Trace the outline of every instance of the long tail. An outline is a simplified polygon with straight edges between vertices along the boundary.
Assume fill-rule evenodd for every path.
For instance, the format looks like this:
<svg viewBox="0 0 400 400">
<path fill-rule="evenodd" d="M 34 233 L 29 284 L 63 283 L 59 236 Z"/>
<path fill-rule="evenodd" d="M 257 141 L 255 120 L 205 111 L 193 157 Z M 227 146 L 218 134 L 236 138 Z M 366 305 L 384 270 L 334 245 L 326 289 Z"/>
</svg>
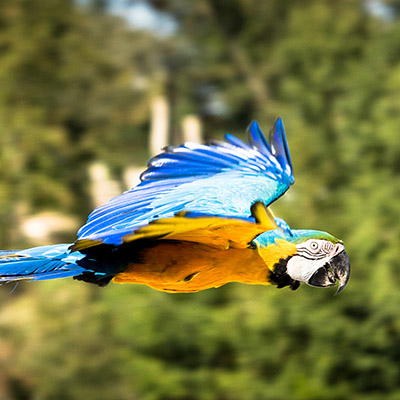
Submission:
<svg viewBox="0 0 400 400">
<path fill-rule="evenodd" d="M 36 247 L 24 250 L 6 251 L 0 251 L 0 283 L 5 282 L 16 281 L 24 279 L 35 280 L 43 280 L 54 279 L 77 276 L 86 270 L 75 263 L 84 256 L 78 252 L 70 253 L 69 248 L 71 244 L 59 244 L 57 245 Z"/>
</svg>

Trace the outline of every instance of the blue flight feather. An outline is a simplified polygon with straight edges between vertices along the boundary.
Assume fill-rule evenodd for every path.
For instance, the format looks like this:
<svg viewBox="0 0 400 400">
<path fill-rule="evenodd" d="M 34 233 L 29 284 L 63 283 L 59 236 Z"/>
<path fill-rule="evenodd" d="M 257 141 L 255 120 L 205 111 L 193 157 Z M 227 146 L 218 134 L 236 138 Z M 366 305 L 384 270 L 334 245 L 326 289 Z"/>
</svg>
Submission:
<svg viewBox="0 0 400 400">
<path fill-rule="evenodd" d="M 270 141 L 273 155 L 277 158 L 281 166 L 285 171 L 285 173 L 289 176 L 291 184 L 294 184 L 294 179 L 292 163 L 288 145 L 282 119 L 278 117 L 270 132 Z"/>
<path fill-rule="evenodd" d="M 86 224 L 78 231 L 78 240 L 89 239 L 112 245 L 120 245 L 125 235 L 130 234 L 154 220 L 171 217 L 180 211 L 225 217 L 251 218 L 251 205 L 257 201 L 261 201 L 267 206 L 286 192 L 294 180 L 291 159 L 282 122 L 279 117 L 272 128 L 269 143 L 257 123 L 253 121 L 248 129 L 249 145 L 229 134 L 225 135 L 225 141 L 212 141 L 205 145 L 188 143 L 176 147 L 172 146 L 166 147 L 163 152 L 150 160 L 145 171 L 141 174 L 141 183 L 137 186 L 94 210 L 90 215 Z"/>
<path fill-rule="evenodd" d="M 249 127 L 248 132 L 248 136 L 250 144 L 268 158 L 271 159 L 272 154 L 270 146 L 266 139 L 257 122 L 258 121 L 252 121 L 252 122 Z"/>
</svg>

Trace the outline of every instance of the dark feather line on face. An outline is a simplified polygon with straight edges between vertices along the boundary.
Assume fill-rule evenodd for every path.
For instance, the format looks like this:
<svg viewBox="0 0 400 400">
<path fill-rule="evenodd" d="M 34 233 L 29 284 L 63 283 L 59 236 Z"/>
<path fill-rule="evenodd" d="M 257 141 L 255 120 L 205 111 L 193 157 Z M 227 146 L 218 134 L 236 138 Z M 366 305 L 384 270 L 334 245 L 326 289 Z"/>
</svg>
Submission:
<svg viewBox="0 0 400 400">
<path fill-rule="evenodd" d="M 328 254 L 324 254 L 320 255 L 314 254 L 306 250 L 301 249 L 299 250 L 298 250 L 297 254 L 308 260 L 320 260 L 326 257 L 327 255 Z"/>
</svg>

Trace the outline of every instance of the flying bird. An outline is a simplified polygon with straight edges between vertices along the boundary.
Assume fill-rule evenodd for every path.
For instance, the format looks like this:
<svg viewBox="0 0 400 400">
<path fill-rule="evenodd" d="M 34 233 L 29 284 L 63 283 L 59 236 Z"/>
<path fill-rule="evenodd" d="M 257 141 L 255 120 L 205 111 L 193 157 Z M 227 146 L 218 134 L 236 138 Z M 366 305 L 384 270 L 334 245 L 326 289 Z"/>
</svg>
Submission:
<svg viewBox="0 0 400 400">
<path fill-rule="evenodd" d="M 323 231 L 291 229 L 285 221 L 274 216 L 269 206 L 285 193 L 294 182 L 293 168 L 282 121 L 279 117 L 271 128 L 268 141 L 255 120 L 248 127 L 248 143 L 226 133 L 224 141 L 210 141 L 206 144 L 189 143 L 164 148 L 162 153 L 150 159 L 138 185 L 94 210 L 83 227 L 78 231 L 77 240 L 72 244 L 62 244 L 38 247 L 22 250 L 0 252 L 0 282 L 55 279 L 68 277 L 105 287 L 110 282 L 144 284 L 163 292 L 195 292 L 233 282 L 267 285 L 297 289 L 302 282 L 315 287 L 338 286 L 337 293 L 343 290 L 349 280 L 350 262 L 342 241 Z"/>
</svg>

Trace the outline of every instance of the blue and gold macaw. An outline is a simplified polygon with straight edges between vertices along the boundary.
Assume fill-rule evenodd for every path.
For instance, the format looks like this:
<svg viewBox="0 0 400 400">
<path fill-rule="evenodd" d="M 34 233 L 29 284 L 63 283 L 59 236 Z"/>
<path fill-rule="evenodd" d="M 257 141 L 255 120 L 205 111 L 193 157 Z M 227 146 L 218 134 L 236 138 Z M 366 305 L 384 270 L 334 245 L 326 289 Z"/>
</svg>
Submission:
<svg viewBox="0 0 400 400">
<path fill-rule="evenodd" d="M 268 142 L 256 121 L 248 129 L 248 144 L 227 133 L 224 141 L 212 141 L 205 145 L 189 143 L 176 147 L 168 147 L 160 154 L 149 161 L 147 170 L 141 175 L 141 183 L 135 187 L 94 210 L 78 233 L 76 243 L 37 247 L 25 250 L 0 252 L 0 282 L 18 281 L 22 279 L 41 280 L 69 277 L 103 286 L 111 282 L 144 284 L 158 290 L 169 292 L 194 292 L 234 282 L 296 288 L 303 282 L 316 287 L 334 286 L 338 280 L 338 292 L 344 289 L 349 277 L 350 263 L 342 242 L 328 233 L 311 230 L 293 230 L 281 219 L 274 217 L 269 206 L 286 192 L 294 181 L 291 159 L 282 122 L 278 117 L 271 130 Z"/>
</svg>

